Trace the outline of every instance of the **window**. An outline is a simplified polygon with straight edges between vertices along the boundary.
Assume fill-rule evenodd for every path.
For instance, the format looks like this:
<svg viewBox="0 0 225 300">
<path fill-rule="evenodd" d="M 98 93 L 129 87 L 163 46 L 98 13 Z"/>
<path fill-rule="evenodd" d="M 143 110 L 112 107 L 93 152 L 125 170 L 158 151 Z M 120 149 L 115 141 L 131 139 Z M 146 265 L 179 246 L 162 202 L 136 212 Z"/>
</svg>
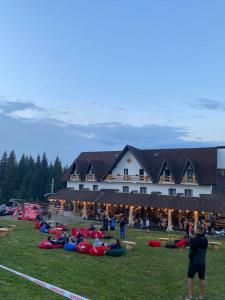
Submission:
<svg viewBox="0 0 225 300">
<path fill-rule="evenodd" d="M 144 180 L 144 169 L 139 169 L 139 180 Z"/>
<path fill-rule="evenodd" d="M 185 189 L 185 196 L 188 197 L 192 197 L 193 195 L 193 190 L 189 189 Z"/>
<path fill-rule="evenodd" d="M 186 176 L 187 174 L 187 179 L 188 181 L 192 181 L 194 176 L 193 170 L 190 165 L 187 169 Z"/>
<path fill-rule="evenodd" d="M 140 193 L 142 194 L 146 194 L 147 192 L 147 187 L 140 187 Z"/>
<path fill-rule="evenodd" d="M 128 175 L 128 169 L 124 169 L 124 175 Z"/>
<path fill-rule="evenodd" d="M 79 189 L 80 191 L 84 189 L 84 184 L 79 184 Z"/>
<path fill-rule="evenodd" d="M 176 196 L 176 189 L 169 188 L 168 191 L 168 195 L 172 196 Z"/>
<path fill-rule="evenodd" d="M 165 177 L 170 177 L 171 174 L 169 169 L 168 169 L 166 166 L 165 171 L 164 175 L 165 173 Z"/>
<path fill-rule="evenodd" d="M 129 186 L 123 186 L 123 193 L 129 193 Z"/>
<path fill-rule="evenodd" d="M 93 185 L 93 191 L 98 191 L 98 185 Z"/>
</svg>

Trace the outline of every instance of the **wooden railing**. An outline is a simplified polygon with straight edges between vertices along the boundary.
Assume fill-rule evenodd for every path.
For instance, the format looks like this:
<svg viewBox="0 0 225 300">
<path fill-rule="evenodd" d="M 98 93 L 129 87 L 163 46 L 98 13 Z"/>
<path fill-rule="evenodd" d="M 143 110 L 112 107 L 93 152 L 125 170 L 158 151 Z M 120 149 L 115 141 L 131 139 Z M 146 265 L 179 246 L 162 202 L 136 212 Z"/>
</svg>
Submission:
<svg viewBox="0 0 225 300">
<path fill-rule="evenodd" d="M 109 175 L 106 178 L 107 181 L 132 181 L 130 182 L 139 181 L 150 182 L 151 180 L 149 176 L 143 175 L 111 175 L 113 174 Z"/>
<path fill-rule="evenodd" d="M 169 182 L 170 183 L 174 183 L 174 181 L 172 177 L 173 176 L 160 176 L 159 183 L 164 183 Z"/>
<path fill-rule="evenodd" d="M 86 181 L 96 181 L 96 178 L 94 174 L 90 174 L 86 175 L 86 179 L 85 177 Z"/>
<path fill-rule="evenodd" d="M 194 175 L 193 177 L 183 176 L 181 184 L 182 183 L 189 183 L 198 184 L 196 177 Z"/>
<path fill-rule="evenodd" d="M 77 175 L 71 174 L 70 177 L 70 181 L 80 181 L 80 179 L 79 175 Z"/>
</svg>

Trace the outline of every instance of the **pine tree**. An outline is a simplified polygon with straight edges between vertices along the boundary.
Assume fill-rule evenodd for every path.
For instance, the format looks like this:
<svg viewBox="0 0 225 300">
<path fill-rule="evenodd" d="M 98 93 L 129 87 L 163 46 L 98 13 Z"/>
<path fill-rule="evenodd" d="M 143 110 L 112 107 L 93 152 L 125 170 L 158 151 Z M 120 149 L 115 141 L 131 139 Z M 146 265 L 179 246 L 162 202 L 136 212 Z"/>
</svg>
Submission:
<svg viewBox="0 0 225 300">
<path fill-rule="evenodd" d="M 61 180 L 63 174 L 61 162 L 58 157 L 59 156 L 57 156 L 54 163 L 53 169 L 54 185 L 54 191 L 57 191 L 63 187 L 63 184 Z"/>
<path fill-rule="evenodd" d="M 5 179 L 6 171 L 8 156 L 6 151 L 5 151 L 2 156 L 1 160 L 0 161 L 0 198 L 2 202 L 4 199 L 7 187 L 7 184 Z"/>
<path fill-rule="evenodd" d="M 4 195 L 6 199 L 7 200 L 11 198 L 16 196 L 16 191 L 17 173 L 17 165 L 16 156 L 14 151 L 11 151 L 7 160 L 7 162 L 5 172 L 5 183 L 7 186 L 7 190 L 5 191 L 5 195 Z"/>
</svg>

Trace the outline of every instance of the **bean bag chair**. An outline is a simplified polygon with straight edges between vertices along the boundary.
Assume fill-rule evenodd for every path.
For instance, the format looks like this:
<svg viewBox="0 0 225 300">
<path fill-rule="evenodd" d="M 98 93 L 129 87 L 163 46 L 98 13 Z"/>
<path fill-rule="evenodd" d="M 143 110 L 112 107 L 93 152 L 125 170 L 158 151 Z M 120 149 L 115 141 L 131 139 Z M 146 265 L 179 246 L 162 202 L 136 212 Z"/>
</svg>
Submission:
<svg viewBox="0 0 225 300">
<path fill-rule="evenodd" d="M 46 226 L 42 226 L 40 229 L 40 232 L 44 233 L 48 233 L 48 228 L 47 230 Z"/>
<path fill-rule="evenodd" d="M 123 247 L 119 248 L 116 248 L 110 249 L 106 251 L 106 255 L 113 256 L 121 256 L 125 254 L 126 253 L 126 249 Z"/>
<path fill-rule="evenodd" d="M 91 245 L 85 241 L 82 242 L 76 245 L 76 248 L 77 252 L 84 253 L 89 253 L 90 246 L 91 247 L 93 246 Z"/>
<path fill-rule="evenodd" d="M 71 235 L 75 237 L 77 236 L 78 230 L 74 227 L 72 227 L 71 230 Z"/>
<path fill-rule="evenodd" d="M 175 244 L 177 248 L 178 246 L 178 248 L 186 246 L 187 242 L 187 239 L 183 239 L 185 238 L 182 239 L 176 243 Z"/>
<path fill-rule="evenodd" d="M 89 236 L 90 232 L 89 228 L 80 228 L 79 231 L 83 234 L 84 238 L 87 238 Z"/>
<path fill-rule="evenodd" d="M 89 254 L 93 256 L 103 256 L 105 253 L 107 249 L 107 247 L 105 246 L 95 246 L 97 247 L 91 246 L 89 249 Z"/>
<path fill-rule="evenodd" d="M 149 246 L 152 247 L 160 247 L 161 246 L 161 242 L 156 240 L 150 240 L 148 243 Z"/>
<path fill-rule="evenodd" d="M 64 245 L 62 244 L 54 244 L 56 245 L 51 244 L 48 240 L 44 240 L 42 241 L 38 244 L 38 248 L 45 249 L 54 249 L 63 248 Z"/>
<path fill-rule="evenodd" d="M 61 233 L 61 231 L 55 228 L 51 228 L 53 229 L 49 229 L 48 232 L 50 234 L 54 234 Z"/>
<path fill-rule="evenodd" d="M 71 251 L 75 251 L 76 249 L 76 244 L 71 242 L 69 242 L 64 245 L 64 250 Z"/>
<path fill-rule="evenodd" d="M 36 221 L 34 227 L 35 229 L 39 230 L 40 228 L 40 222 L 38 221 Z"/>
<path fill-rule="evenodd" d="M 114 237 L 109 235 L 105 236 L 104 235 L 104 239 L 114 239 Z"/>
<path fill-rule="evenodd" d="M 98 238 L 103 239 L 104 237 L 104 233 L 103 232 L 94 230 L 95 231 L 91 231 L 90 233 L 90 237 L 94 238 Z"/>
<path fill-rule="evenodd" d="M 67 229 L 67 225 L 65 224 L 60 224 L 62 225 L 58 225 L 57 228 L 60 228 L 66 231 Z"/>
<path fill-rule="evenodd" d="M 164 246 L 167 248 L 173 249 L 177 249 L 176 245 L 173 243 L 168 243 Z"/>
</svg>

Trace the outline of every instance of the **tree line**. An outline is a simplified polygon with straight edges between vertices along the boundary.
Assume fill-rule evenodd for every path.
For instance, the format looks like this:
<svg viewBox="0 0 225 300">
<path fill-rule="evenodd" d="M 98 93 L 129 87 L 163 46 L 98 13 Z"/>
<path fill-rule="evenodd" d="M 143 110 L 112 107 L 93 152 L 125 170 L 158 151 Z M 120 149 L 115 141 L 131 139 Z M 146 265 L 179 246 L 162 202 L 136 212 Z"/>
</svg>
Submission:
<svg viewBox="0 0 225 300">
<path fill-rule="evenodd" d="M 52 178 L 54 178 L 54 192 L 64 187 L 65 183 L 64 184 L 61 180 L 64 170 L 60 160 L 57 156 L 54 162 L 49 164 L 46 154 L 39 155 L 35 158 L 23 154 L 18 162 L 16 156 L 15 151 L 11 151 L 9 154 L 5 151 L 1 157 L 0 162 L 0 202 L 2 203 L 7 201 L 12 198 L 16 198 L 34 201 L 37 202 L 46 200 L 45 194 L 51 192 L 51 186 Z"/>
</svg>

